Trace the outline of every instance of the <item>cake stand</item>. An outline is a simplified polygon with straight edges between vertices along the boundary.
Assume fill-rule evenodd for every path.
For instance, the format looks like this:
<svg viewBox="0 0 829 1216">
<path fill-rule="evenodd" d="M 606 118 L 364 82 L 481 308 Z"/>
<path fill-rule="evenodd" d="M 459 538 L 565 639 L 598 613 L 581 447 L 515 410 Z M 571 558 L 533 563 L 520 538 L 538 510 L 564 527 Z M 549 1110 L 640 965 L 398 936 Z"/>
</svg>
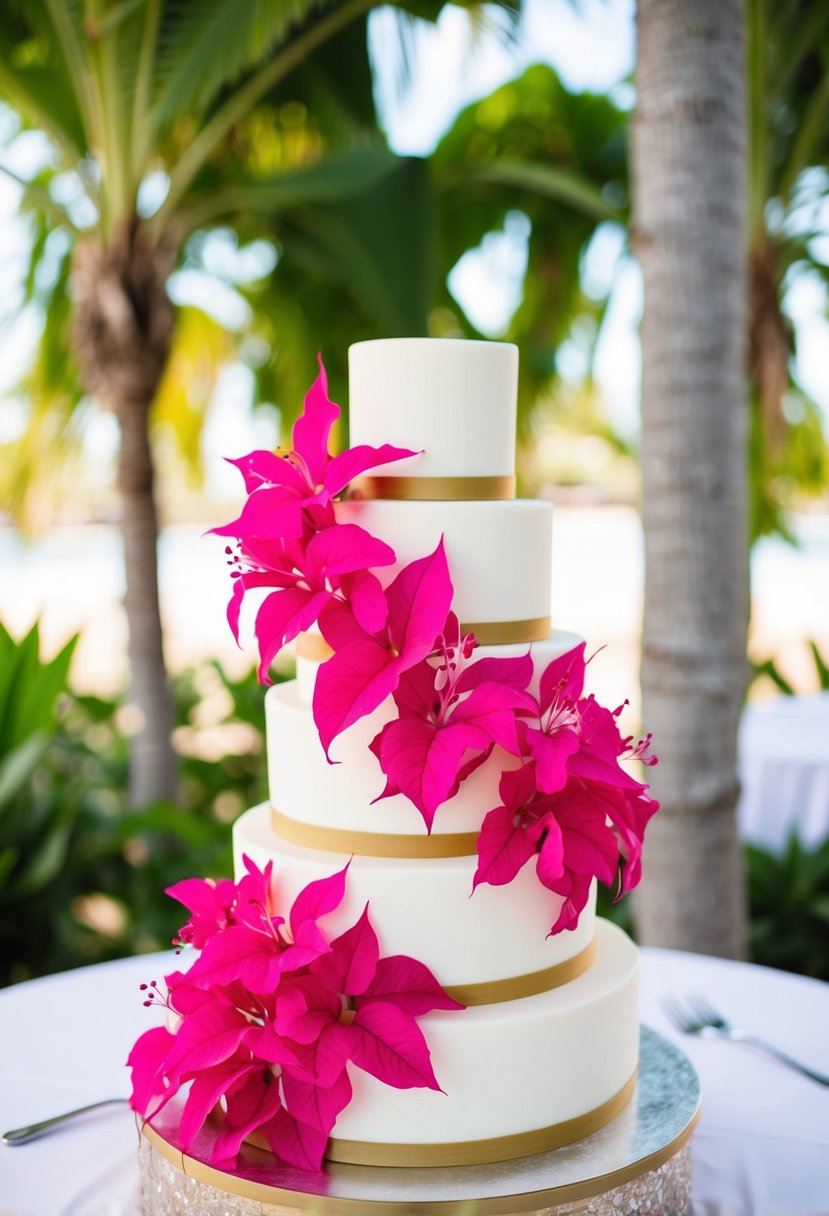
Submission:
<svg viewBox="0 0 829 1216">
<path fill-rule="evenodd" d="M 597 1216 L 647 1214 L 651 1216 L 683 1216 L 690 1208 L 690 1138 L 699 1114 L 700 1086 L 692 1065 L 678 1049 L 649 1028 L 642 1027 L 637 1088 L 629 1105 L 602 1129 L 577 1143 L 532 1157 L 480 1166 L 414 1169 L 328 1164 L 317 1174 L 276 1163 L 260 1151 L 245 1149 L 233 1174 L 206 1165 L 218 1130 L 207 1124 L 186 1155 L 176 1145 L 178 1109 L 172 1101 L 154 1121 L 142 1125 L 139 1150 L 143 1216 L 357 1216 L 555 1216 L 577 1212 Z"/>
</svg>

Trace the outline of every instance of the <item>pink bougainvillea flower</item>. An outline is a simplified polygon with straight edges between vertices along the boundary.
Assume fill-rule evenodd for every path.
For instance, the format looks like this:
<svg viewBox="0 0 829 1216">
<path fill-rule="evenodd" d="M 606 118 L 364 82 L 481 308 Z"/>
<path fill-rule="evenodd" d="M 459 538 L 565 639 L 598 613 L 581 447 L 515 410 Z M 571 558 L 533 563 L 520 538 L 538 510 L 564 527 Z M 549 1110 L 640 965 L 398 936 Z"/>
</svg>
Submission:
<svg viewBox="0 0 829 1216">
<path fill-rule="evenodd" d="M 302 508 L 327 507 L 349 482 L 374 467 L 415 455 L 415 451 L 385 445 L 376 448 L 363 444 L 332 457 L 328 450 L 330 431 L 341 410 L 328 396 L 327 378 L 322 360 L 318 355 L 319 374 L 306 395 L 303 414 L 297 419 L 292 432 L 292 450 L 285 452 L 255 451 L 231 462 L 242 472 L 249 497 L 238 519 L 212 530 L 215 534 L 240 538 L 272 539 L 281 537 L 292 538 L 301 536 L 307 523 L 302 514 Z M 324 520 L 333 524 L 333 514 Z"/>
<path fill-rule="evenodd" d="M 235 559 L 234 586 L 228 609 L 228 620 L 237 642 L 241 603 L 246 592 L 255 588 L 272 588 L 258 610 L 255 627 L 260 654 L 259 679 L 267 683 L 270 665 L 283 646 L 316 622 L 321 613 L 332 600 L 346 601 L 361 628 L 380 629 L 385 623 L 387 608 L 380 581 L 370 570 L 394 563 L 395 555 L 392 549 L 355 524 L 334 524 L 302 540 L 250 541 L 243 545 Z"/>
<path fill-rule="evenodd" d="M 334 1122 L 352 1096 L 348 1067 L 359 1067 L 396 1088 L 438 1088 L 425 1039 L 415 1019 L 432 1009 L 460 1009 L 422 963 L 404 956 L 383 958 L 366 908 L 356 923 L 331 941 L 318 922 L 342 904 L 348 868 L 303 888 L 285 918 L 276 911 L 270 864 L 263 872 L 245 858 L 245 873 L 237 883 L 211 884 L 188 880 L 171 889 L 194 913 L 178 940 L 200 941 L 201 955 L 189 970 L 166 976 L 166 993 L 153 981 L 145 1004 L 164 1007 L 169 1025 L 146 1031 L 128 1057 L 133 1077 L 132 1107 L 150 1119 L 183 1087 L 188 1087 L 180 1121 L 181 1148 L 186 1152 L 210 1112 L 221 1102 L 224 1124 L 214 1146 L 213 1164 L 232 1162 L 246 1137 L 258 1131 L 280 1158 L 303 1169 L 318 1169 Z"/>
<path fill-rule="evenodd" d="M 400 715 L 386 724 L 371 746 L 388 781 L 380 799 L 402 793 L 411 800 L 422 815 L 429 833 L 438 807 L 457 793 L 462 775 L 467 775 L 477 760 L 484 760 L 496 743 L 516 757 L 520 752 L 515 712 L 531 708 L 533 701 L 519 686 L 528 681 L 533 669 L 529 654 L 517 659 L 490 658 L 467 664 L 476 644 L 472 634 L 459 638 L 455 619 L 454 643 L 449 644 L 444 636 L 439 639 L 437 661 L 425 660 L 402 676 L 394 697 Z"/>
<path fill-rule="evenodd" d="M 336 653 L 318 670 L 313 701 L 314 719 L 327 757 L 333 739 L 359 719 L 373 712 L 396 688 L 402 675 L 431 653 L 447 619 L 453 592 L 442 539 L 433 553 L 404 567 L 385 591 L 388 614 L 383 628 L 371 634 L 363 629 L 351 613 L 338 606 L 320 615 L 320 630 Z"/>
<path fill-rule="evenodd" d="M 524 708 L 519 713 L 518 730 L 524 762 L 520 768 L 503 773 L 499 790 L 502 802 L 485 816 L 478 841 L 478 864 L 472 889 L 482 882 L 498 885 L 509 883 L 533 856 L 538 880 L 564 900 L 551 933 L 574 927 L 587 900 L 593 877 L 612 887 L 617 879 L 620 892 L 632 889 L 640 878 L 642 843 L 646 824 L 659 805 L 647 795 L 647 787 L 623 768 L 619 761 L 638 759 L 649 765 L 656 761 L 648 752 L 650 736 L 635 745 L 621 736 L 616 722 L 622 707 L 613 713 L 583 694 L 585 665 L 583 644 L 552 662 L 541 676 L 538 700 L 529 714 Z"/>
<path fill-rule="evenodd" d="M 565 785 L 568 775 L 568 762 L 580 745 L 580 722 L 577 704 L 583 688 L 585 669 L 584 653 L 585 647 L 583 643 L 551 662 L 541 676 L 538 703 L 538 726 L 526 721 L 521 723 L 522 740 L 525 750 L 534 760 L 538 789 L 551 794 Z"/>
<path fill-rule="evenodd" d="M 269 665 L 282 647 L 314 623 L 332 596 L 347 600 L 359 626 L 371 633 L 383 628 L 387 608 L 380 583 L 370 569 L 394 562 L 394 551 L 354 524 L 337 525 L 332 501 L 352 479 L 373 467 L 415 455 L 412 451 L 387 445 L 354 447 L 333 457 L 328 452 L 329 434 L 340 410 L 328 397 L 325 371 L 320 358 L 320 373 L 305 398 L 305 410 L 293 427 L 293 451 L 283 452 L 256 451 L 232 462 L 241 472 L 249 496 L 238 519 L 212 530 L 215 534 L 236 538 L 236 550 L 227 548 L 234 586 L 228 608 L 228 621 L 238 643 L 239 614 L 246 593 L 255 589 L 272 591 L 259 608 L 255 628 L 260 654 L 259 678 L 267 683 Z"/>
</svg>

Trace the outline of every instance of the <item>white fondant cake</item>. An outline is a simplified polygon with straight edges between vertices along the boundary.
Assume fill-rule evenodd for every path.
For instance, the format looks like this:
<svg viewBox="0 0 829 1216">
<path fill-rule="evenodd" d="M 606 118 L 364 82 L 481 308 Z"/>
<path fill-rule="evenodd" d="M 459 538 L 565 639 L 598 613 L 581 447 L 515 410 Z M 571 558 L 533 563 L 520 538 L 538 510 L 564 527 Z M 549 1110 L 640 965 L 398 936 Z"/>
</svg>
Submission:
<svg viewBox="0 0 829 1216">
<path fill-rule="evenodd" d="M 622 932 L 595 917 L 595 888 L 575 930 L 547 936 L 562 901 L 537 882 L 531 862 L 506 886 L 480 886 L 471 894 L 476 863 L 474 838 L 486 813 L 499 804 L 498 775 L 519 762 L 499 748 L 438 811 L 430 838 L 417 809 L 402 794 L 373 805 L 385 782 L 369 744 L 392 713 L 390 701 L 337 737 L 326 761 L 310 705 L 321 652 L 318 640 L 301 652 L 297 680 L 273 687 L 266 697 L 270 802 L 244 814 L 233 829 L 236 874 L 245 854 L 261 867 L 273 860 L 280 905 L 289 902 L 310 880 L 334 873 L 350 858 L 346 901 L 332 917 L 333 927 L 350 925 L 367 902 L 383 954 L 409 954 L 427 965 L 446 989 L 469 1007 L 461 1013 L 433 1012 L 421 1020 L 442 1092 L 391 1089 L 350 1067 L 354 1096 L 335 1125 L 329 1155 L 341 1160 L 405 1164 L 460 1163 L 526 1154 L 578 1138 L 613 1115 L 629 1097 L 638 1052 L 637 951 Z M 553 658 L 573 648 L 581 639 L 550 628 L 551 507 L 508 497 L 514 466 L 516 350 L 507 344 L 421 340 L 361 343 L 350 350 L 350 435 L 352 445 L 394 443 L 423 453 L 373 472 L 371 480 L 337 508 L 338 522 L 355 522 L 396 549 L 397 565 L 379 572 L 387 584 L 401 565 L 432 552 L 443 534 L 455 592 L 453 607 L 463 624 L 494 626 L 493 643 L 479 653 L 513 657 L 531 648 L 536 677 Z M 436 855 L 417 855 L 425 839 Z"/>
</svg>

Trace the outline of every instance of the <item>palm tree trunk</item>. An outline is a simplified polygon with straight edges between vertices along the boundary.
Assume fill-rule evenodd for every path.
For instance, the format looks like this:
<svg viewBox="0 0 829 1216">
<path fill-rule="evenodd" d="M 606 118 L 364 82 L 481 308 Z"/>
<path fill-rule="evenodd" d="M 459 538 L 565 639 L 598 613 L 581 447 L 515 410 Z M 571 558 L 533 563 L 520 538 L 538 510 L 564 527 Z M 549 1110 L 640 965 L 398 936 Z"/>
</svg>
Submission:
<svg viewBox="0 0 829 1216">
<path fill-rule="evenodd" d="M 126 580 L 125 606 L 129 629 L 130 699 L 140 715 L 139 729 L 133 737 L 130 768 L 130 802 L 134 807 L 175 796 L 177 765 L 172 745 L 173 709 L 164 661 L 157 574 L 157 522 L 152 458 L 148 433 L 148 415 L 169 353 L 174 317 L 165 286 L 173 252 L 155 246 L 134 216 L 123 221 L 107 247 L 91 240 L 76 247 L 73 274 L 75 297 L 73 345 L 87 388 L 112 409 L 119 421 L 121 433 L 118 470 Z"/>
<path fill-rule="evenodd" d="M 130 699 L 140 714 L 140 728 L 131 740 L 129 805 L 140 807 L 162 798 L 173 798 L 176 792 L 177 766 L 171 742 L 173 726 L 173 708 L 164 659 L 157 572 L 157 545 L 158 531 L 153 469 L 147 426 L 150 402 L 138 403 L 132 402 L 117 411 L 121 432 L 118 471 L 118 481 L 122 510 L 121 525 L 126 580 L 125 607 L 129 627 Z"/>
<path fill-rule="evenodd" d="M 746 639 L 748 606 L 746 333 L 747 329 L 744 35 L 741 0 L 638 0 L 637 109 L 633 127 L 634 243 L 643 271 L 645 304 L 642 333 L 643 502 L 646 572 L 642 674 L 644 719 L 653 730 L 660 764 L 648 774 L 662 809 L 649 828 L 644 880 L 634 908 L 641 942 L 737 957 L 745 955 L 744 890 L 735 815 L 737 728 L 747 680 Z"/>
</svg>

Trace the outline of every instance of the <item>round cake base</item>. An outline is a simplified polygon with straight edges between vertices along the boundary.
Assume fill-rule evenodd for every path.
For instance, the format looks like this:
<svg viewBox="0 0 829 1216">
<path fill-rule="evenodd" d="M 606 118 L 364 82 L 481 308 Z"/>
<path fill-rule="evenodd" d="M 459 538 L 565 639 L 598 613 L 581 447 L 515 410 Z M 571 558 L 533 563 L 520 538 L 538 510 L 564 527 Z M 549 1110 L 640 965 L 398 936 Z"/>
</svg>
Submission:
<svg viewBox="0 0 829 1216">
<path fill-rule="evenodd" d="M 382 1216 L 459 1216 L 474 1210 L 476 1216 L 543 1216 L 576 1212 L 599 1216 L 646 1213 L 650 1216 L 681 1216 L 690 1209 L 690 1137 L 699 1114 L 700 1088 L 694 1068 L 679 1050 L 648 1028 L 642 1028 L 640 1062 L 636 1093 L 627 1108 L 601 1130 L 574 1144 L 529 1158 L 472 1167 L 405 1169 L 326 1164 L 320 1173 L 309 1173 L 281 1164 L 254 1150 L 241 1156 L 232 1174 L 207 1165 L 216 1131 L 207 1124 L 186 1155 L 176 1145 L 176 1107 L 171 1101 L 153 1125 L 144 1124 L 140 1153 L 143 1216 L 293 1216 L 300 1213 L 316 1216 L 357 1216 L 369 1212 Z"/>
</svg>

